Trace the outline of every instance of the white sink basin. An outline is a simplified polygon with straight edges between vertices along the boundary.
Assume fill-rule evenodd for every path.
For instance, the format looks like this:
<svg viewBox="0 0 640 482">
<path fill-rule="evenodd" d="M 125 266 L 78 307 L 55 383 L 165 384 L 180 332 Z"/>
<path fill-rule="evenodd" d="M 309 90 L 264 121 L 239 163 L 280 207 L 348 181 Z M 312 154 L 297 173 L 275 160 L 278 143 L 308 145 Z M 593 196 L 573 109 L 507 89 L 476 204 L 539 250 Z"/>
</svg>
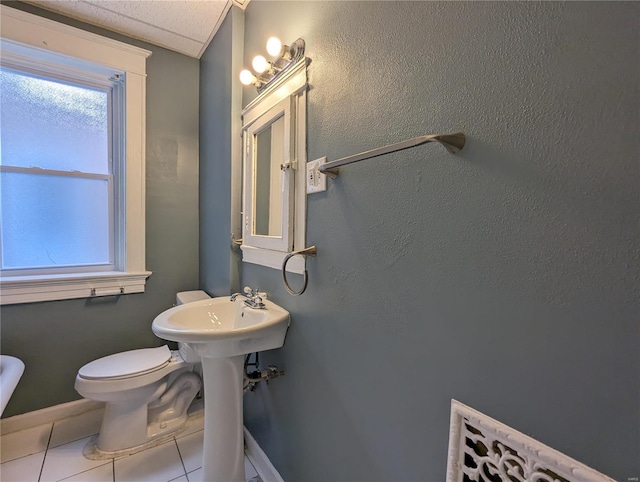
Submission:
<svg viewBox="0 0 640 482">
<path fill-rule="evenodd" d="M 290 319 L 288 311 L 265 299 L 265 309 L 256 309 L 245 305 L 243 297 L 239 296 L 234 302 L 228 297 L 218 297 L 184 304 L 167 310 L 156 317 L 152 325 L 153 332 L 162 339 L 186 343 L 201 357 L 214 358 L 229 357 L 282 347 Z"/>
<path fill-rule="evenodd" d="M 152 325 L 153 332 L 160 338 L 183 343 L 192 348 L 202 359 L 204 389 L 205 421 L 203 448 L 202 479 L 209 482 L 242 482 L 246 480 L 244 470 L 242 403 L 244 370 L 243 361 L 245 354 L 282 347 L 290 319 L 289 312 L 269 301 L 264 301 L 265 309 L 259 309 L 246 306 L 244 296 L 238 296 L 233 302 L 226 296 L 188 303 L 167 310 L 156 317 Z"/>
<path fill-rule="evenodd" d="M 25 366 L 23 362 L 17 358 L 6 355 L 0 355 L 0 415 L 2 414 L 25 369 Z"/>
</svg>

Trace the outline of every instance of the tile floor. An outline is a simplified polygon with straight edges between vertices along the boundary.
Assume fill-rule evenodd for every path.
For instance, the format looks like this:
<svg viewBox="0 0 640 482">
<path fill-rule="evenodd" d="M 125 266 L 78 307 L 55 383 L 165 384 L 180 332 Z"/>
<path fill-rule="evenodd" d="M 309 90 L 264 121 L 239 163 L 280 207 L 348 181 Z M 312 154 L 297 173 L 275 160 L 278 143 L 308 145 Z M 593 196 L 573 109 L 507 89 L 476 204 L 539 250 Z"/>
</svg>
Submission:
<svg viewBox="0 0 640 482">
<path fill-rule="evenodd" d="M 84 414 L 2 436 L 0 440 L 0 482 L 54 482 L 63 480 L 73 482 L 202 482 L 203 415 L 199 414 L 191 416 L 185 430 L 172 439 L 163 444 L 132 455 L 114 459 L 98 460 L 88 460 L 82 454 L 82 450 L 91 437 L 98 432 L 102 410 L 96 410 Z M 245 455 L 245 470 L 246 480 L 252 482 L 262 482 L 251 462 Z"/>
</svg>

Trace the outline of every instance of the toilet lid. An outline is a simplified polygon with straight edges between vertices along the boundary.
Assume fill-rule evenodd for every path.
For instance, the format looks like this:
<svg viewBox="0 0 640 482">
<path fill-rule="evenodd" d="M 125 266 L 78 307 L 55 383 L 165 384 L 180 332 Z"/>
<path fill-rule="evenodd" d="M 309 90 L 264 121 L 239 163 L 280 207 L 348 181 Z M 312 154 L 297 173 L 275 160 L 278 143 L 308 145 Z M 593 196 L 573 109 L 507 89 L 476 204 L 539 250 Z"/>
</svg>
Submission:
<svg viewBox="0 0 640 482">
<path fill-rule="evenodd" d="M 87 379 L 121 378 L 152 371 L 167 365 L 171 357 L 171 352 L 167 345 L 156 348 L 150 348 L 133 350 L 114 354 L 93 361 L 83 366 L 78 373 L 80 377 Z"/>
</svg>

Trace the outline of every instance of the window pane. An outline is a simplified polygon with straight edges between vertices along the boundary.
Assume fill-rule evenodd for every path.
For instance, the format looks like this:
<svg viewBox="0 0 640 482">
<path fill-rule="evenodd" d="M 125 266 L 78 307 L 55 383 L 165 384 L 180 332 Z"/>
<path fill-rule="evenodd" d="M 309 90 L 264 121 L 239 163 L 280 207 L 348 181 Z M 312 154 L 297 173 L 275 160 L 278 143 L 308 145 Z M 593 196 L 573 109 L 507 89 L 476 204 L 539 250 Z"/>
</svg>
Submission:
<svg viewBox="0 0 640 482">
<path fill-rule="evenodd" d="M 3 68 L 0 72 L 1 150 L 0 164 L 23 167 L 40 167 L 46 169 L 87 172 L 105 174 L 109 173 L 108 154 L 108 96 L 107 91 L 71 85 L 51 80 L 46 80 Z"/>
<path fill-rule="evenodd" d="M 1 213 L 2 268 L 54 267 L 106 263 L 110 263 L 109 184 L 106 179 L 93 179 L 23 173 L 3 172 L 0 177 Z"/>
</svg>

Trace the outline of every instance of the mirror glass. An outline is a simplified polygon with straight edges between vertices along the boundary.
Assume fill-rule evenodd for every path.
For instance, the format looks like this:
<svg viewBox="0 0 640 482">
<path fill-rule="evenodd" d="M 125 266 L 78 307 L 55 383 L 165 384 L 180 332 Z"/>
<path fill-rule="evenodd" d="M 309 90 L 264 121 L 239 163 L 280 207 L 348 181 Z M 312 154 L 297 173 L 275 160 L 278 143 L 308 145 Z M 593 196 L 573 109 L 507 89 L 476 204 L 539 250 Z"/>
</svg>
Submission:
<svg viewBox="0 0 640 482">
<path fill-rule="evenodd" d="M 282 205 L 283 177 L 284 173 L 281 169 L 281 164 L 286 163 L 284 148 L 284 116 L 281 116 L 255 135 L 255 165 L 254 170 L 255 174 L 254 219 L 253 234 L 260 236 L 269 236 L 282 237 Z"/>
</svg>

